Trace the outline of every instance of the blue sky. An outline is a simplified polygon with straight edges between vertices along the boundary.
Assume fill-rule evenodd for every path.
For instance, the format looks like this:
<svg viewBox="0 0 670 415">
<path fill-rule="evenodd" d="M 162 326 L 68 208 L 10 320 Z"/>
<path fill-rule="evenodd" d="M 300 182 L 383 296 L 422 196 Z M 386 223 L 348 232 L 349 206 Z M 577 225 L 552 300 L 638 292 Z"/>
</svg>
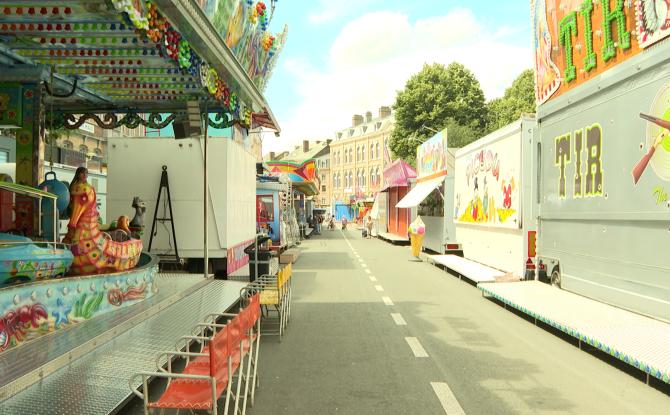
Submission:
<svg viewBox="0 0 670 415">
<path fill-rule="evenodd" d="M 488 98 L 498 97 L 517 75 L 532 65 L 529 0 L 498 1 L 486 0 L 457 1 L 447 0 L 400 1 L 394 0 L 325 0 L 299 1 L 279 0 L 270 28 L 274 32 L 279 32 L 285 23 L 289 26 L 288 38 L 265 94 L 283 129 L 282 137 L 278 139 L 267 135 L 264 141 L 264 151 L 288 149 L 303 139 L 333 138 L 335 131 L 348 127 L 352 116 L 369 110 L 376 114 L 379 106 L 392 104 L 397 90 L 402 88 L 407 78 L 420 69 L 424 62 L 438 62 L 447 64 L 455 60 L 463 63 L 475 72 Z"/>
</svg>

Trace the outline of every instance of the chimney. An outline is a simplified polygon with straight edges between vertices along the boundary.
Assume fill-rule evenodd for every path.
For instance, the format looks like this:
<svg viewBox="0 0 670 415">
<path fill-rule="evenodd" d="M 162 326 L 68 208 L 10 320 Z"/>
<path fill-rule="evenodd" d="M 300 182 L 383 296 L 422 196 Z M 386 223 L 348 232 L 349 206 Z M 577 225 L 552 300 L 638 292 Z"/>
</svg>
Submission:
<svg viewBox="0 0 670 415">
<path fill-rule="evenodd" d="M 272 150 L 269 154 L 269 160 L 275 160 L 275 152 L 273 151 Z"/>
<path fill-rule="evenodd" d="M 369 123 L 372 119 L 372 113 L 369 111 L 367 111 L 365 115 L 365 121 Z"/>
<path fill-rule="evenodd" d="M 379 117 L 381 118 L 385 118 L 391 115 L 391 108 L 387 106 L 383 106 L 379 108 Z"/>
<path fill-rule="evenodd" d="M 355 127 L 363 123 L 363 116 L 361 115 L 356 115 L 358 114 L 352 116 L 352 127 Z"/>
<path fill-rule="evenodd" d="M 307 140 L 303 140 L 303 152 L 305 152 L 305 153 L 309 151 L 309 141 Z"/>
</svg>

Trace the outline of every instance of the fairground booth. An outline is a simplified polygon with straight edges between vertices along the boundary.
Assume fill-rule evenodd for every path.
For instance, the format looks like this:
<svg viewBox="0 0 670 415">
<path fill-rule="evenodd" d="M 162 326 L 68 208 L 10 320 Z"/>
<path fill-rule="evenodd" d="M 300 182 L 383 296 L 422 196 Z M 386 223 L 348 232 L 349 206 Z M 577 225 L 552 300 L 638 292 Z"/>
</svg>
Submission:
<svg viewBox="0 0 670 415">
<path fill-rule="evenodd" d="M 0 135 L 15 142 L 10 159 L 17 161 L 8 174 L 0 161 L 1 170 L 17 184 L 2 188 L 12 193 L 10 215 L 3 195 L 0 251 L 0 412 L 11 414 L 114 413 L 143 382 L 130 376 L 137 371 L 154 370 L 154 350 L 167 350 L 208 313 L 222 312 L 239 301 L 242 282 L 214 280 L 213 274 L 223 277 L 243 269 L 249 261 L 242 248 L 257 236 L 254 217 L 256 161 L 260 158 L 260 138 L 265 130 L 279 134 L 279 127 L 262 93 L 286 38 L 286 31 L 273 35 L 268 31 L 275 4 L 244 0 L 214 0 L 0 1 Z M 127 138 L 108 138 L 108 175 L 104 193 L 95 177 L 77 171 L 69 185 L 50 175 L 59 143 L 57 132 L 79 130 L 84 124 L 95 130 L 123 131 Z M 106 194 L 106 219 L 98 213 L 97 191 Z M 149 139 L 147 131 L 171 131 Z M 166 274 L 161 271 L 168 265 L 177 272 Z M 226 131 L 211 140 L 214 131 Z"/>
<path fill-rule="evenodd" d="M 439 253 L 444 253 L 449 234 L 453 234 L 453 221 L 450 213 L 445 216 L 445 210 L 453 207 L 453 190 L 454 156 L 447 144 L 447 130 L 445 129 L 428 140 L 417 148 L 417 174 L 416 185 L 396 204 L 396 208 L 405 209 L 416 208 L 416 215 L 420 216 L 425 224 L 426 229 L 423 243 L 423 247 Z"/>
<path fill-rule="evenodd" d="M 415 180 L 417 176 L 416 170 L 402 159 L 398 159 L 389 165 L 383 172 L 384 187 L 380 191 L 377 204 L 386 208 L 380 208 L 380 220 L 385 220 L 386 229 L 381 232 L 381 236 L 388 240 L 408 241 L 408 227 L 411 221 L 412 208 L 400 208 L 396 205 L 408 194 L 411 185 Z"/>
<path fill-rule="evenodd" d="M 309 218 L 313 216 L 313 212 L 314 206 L 313 197 L 319 194 L 320 184 L 315 160 L 311 159 L 301 162 L 283 160 L 279 161 L 267 161 L 266 165 L 270 175 L 276 177 L 285 177 L 290 186 L 290 193 L 289 202 L 293 207 L 294 215 L 299 225 L 306 224 Z M 294 221 L 290 217 L 289 221 Z"/>
</svg>

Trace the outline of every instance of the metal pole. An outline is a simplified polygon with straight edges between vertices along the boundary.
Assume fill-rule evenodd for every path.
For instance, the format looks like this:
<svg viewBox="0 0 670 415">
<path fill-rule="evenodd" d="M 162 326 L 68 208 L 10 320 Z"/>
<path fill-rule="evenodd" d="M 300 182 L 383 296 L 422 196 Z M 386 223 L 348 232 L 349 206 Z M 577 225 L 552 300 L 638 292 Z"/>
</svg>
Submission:
<svg viewBox="0 0 670 415">
<path fill-rule="evenodd" d="M 58 224 L 59 226 L 58 219 L 58 213 L 57 204 L 56 206 L 57 199 L 53 199 L 53 219 L 54 223 L 53 228 L 53 232 L 54 249 L 57 247 L 56 244 L 58 241 Z"/>
<path fill-rule="evenodd" d="M 204 185 L 203 189 L 204 197 L 203 211 L 204 215 L 203 219 L 204 227 L 203 235 L 204 239 L 204 269 L 203 273 L 205 278 L 209 278 L 209 269 L 208 264 L 209 260 L 208 251 L 208 194 L 209 196 L 208 187 L 208 172 L 207 168 L 208 156 L 208 125 L 209 118 L 207 102 L 205 102 L 204 132 L 203 138 L 204 140 L 204 146 L 203 181 Z"/>
</svg>

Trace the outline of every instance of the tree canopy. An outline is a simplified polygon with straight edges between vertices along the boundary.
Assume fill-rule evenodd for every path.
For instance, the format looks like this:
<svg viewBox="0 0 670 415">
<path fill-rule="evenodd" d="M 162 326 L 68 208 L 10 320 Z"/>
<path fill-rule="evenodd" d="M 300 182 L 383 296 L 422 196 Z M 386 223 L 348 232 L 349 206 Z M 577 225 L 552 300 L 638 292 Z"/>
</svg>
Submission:
<svg viewBox="0 0 670 415">
<path fill-rule="evenodd" d="M 534 113 L 536 109 L 534 91 L 534 75 L 532 70 L 529 69 L 524 71 L 515 79 L 510 87 L 506 89 L 503 97 L 491 100 L 487 105 L 489 114 L 488 131 L 493 131 L 519 119 L 522 113 Z"/>
<path fill-rule="evenodd" d="M 463 137 L 477 137 L 478 133 L 486 127 L 487 115 L 487 108 L 484 95 L 478 80 L 473 73 L 461 64 L 454 62 L 446 67 L 440 64 L 425 65 L 420 72 L 412 76 L 407 82 L 404 90 L 398 92 L 394 106 L 396 123 L 390 142 L 390 148 L 395 155 L 411 162 L 416 157 L 416 147 L 434 134 L 433 130 L 442 130 L 449 124 L 462 127 L 456 135 Z M 451 130 L 448 135 L 453 136 Z"/>
</svg>

